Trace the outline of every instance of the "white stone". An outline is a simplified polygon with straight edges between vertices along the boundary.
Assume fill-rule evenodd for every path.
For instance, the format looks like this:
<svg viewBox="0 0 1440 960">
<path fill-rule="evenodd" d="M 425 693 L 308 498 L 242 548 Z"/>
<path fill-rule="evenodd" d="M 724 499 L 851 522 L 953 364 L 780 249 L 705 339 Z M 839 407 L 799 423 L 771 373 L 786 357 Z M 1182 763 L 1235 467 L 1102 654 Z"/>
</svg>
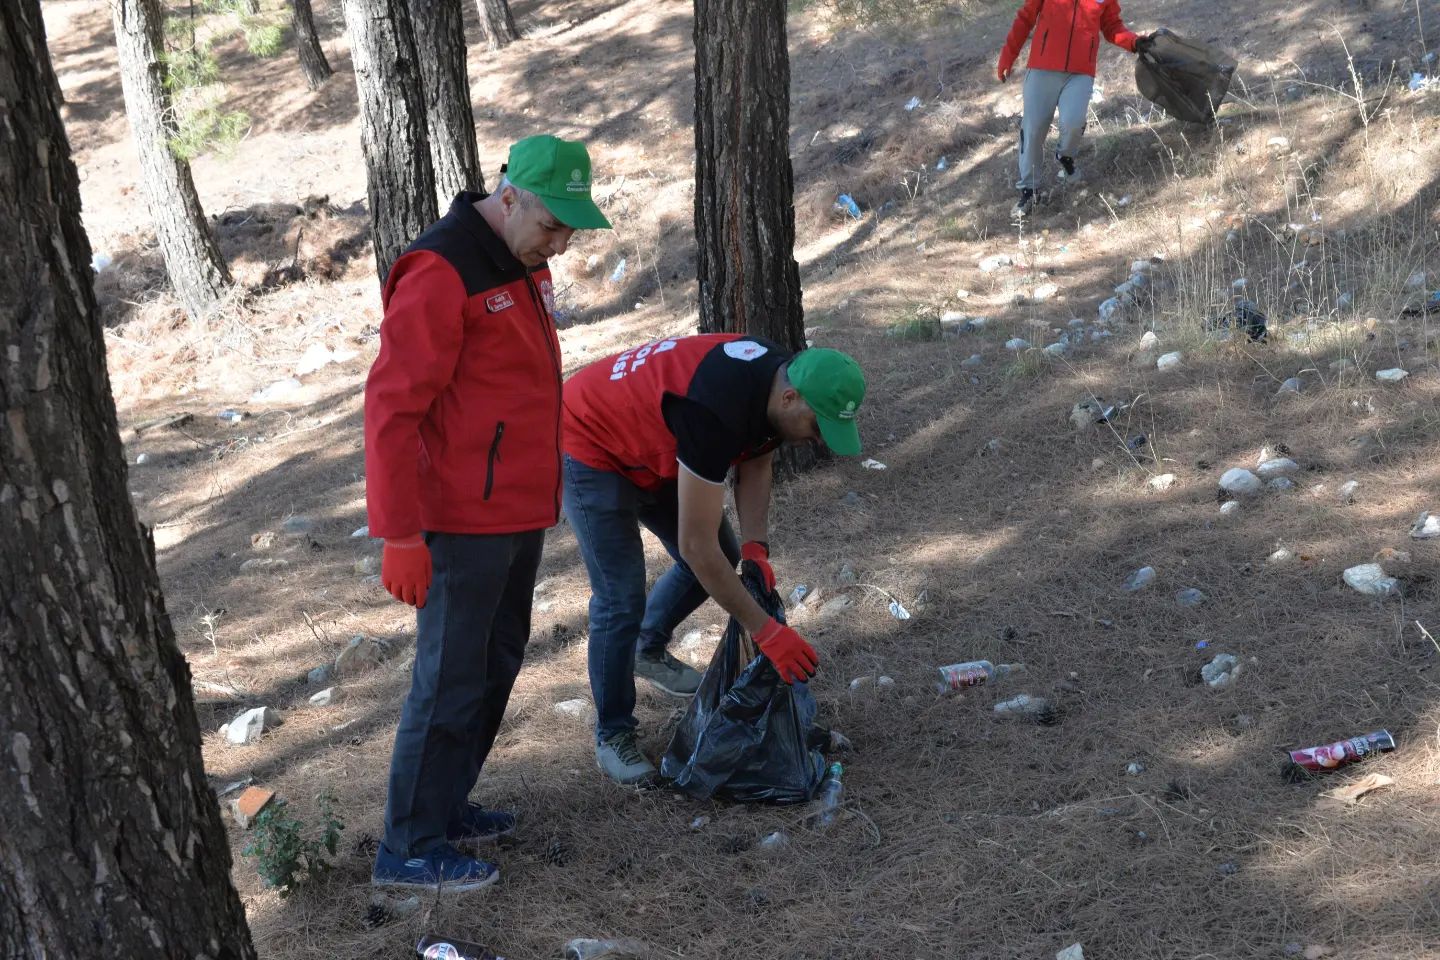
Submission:
<svg viewBox="0 0 1440 960">
<path fill-rule="evenodd" d="M 1409 534 L 1412 539 L 1431 539 L 1440 538 L 1440 515 L 1426 511 L 1421 513 L 1411 528 Z"/>
<path fill-rule="evenodd" d="M 1155 265 L 1151 260 L 1145 259 L 1133 261 L 1129 268 L 1132 275 L 1137 274 L 1147 274 L 1151 272 Z"/>
<path fill-rule="evenodd" d="M 253 742 L 265 732 L 282 724 L 280 714 L 271 707 L 256 707 L 242 713 L 223 728 L 226 740 L 232 744 L 241 745 Z"/>
<path fill-rule="evenodd" d="M 1059 289 L 1057 284 L 1053 283 L 1042 283 L 1034 288 L 1031 294 L 1031 299 L 1036 302 L 1044 302 L 1051 299 L 1057 294 Z"/>
<path fill-rule="evenodd" d="M 1244 495 L 1254 495 L 1261 491 L 1263 484 L 1259 477 L 1247 469 L 1241 468 L 1232 468 L 1223 474 L 1219 482 L 1221 488 L 1229 493 Z"/>
<path fill-rule="evenodd" d="M 1220 514 L 1224 517 L 1232 517 L 1238 515 L 1242 509 L 1239 501 L 1231 500 L 1221 505 L 1219 509 Z"/>
<path fill-rule="evenodd" d="M 369 527 L 367 525 L 359 528 L 352 532 L 351 538 L 369 538 Z"/>
<path fill-rule="evenodd" d="M 1107 323 L 1113 319 L 1122 309 L 1122 303 L 1118 297 L 1111 297 L 1101 302 L 1098 308 L 1098 315 L 1100 322 Z"/>
<path fill-rule="evenodd" d="M 974 368 L 983 365 L 983 356 L 980 354 L 973 354 L 965 360 L 959 365 L 963 368 Z"/>
<path fill-rule="evenodd" d="M 1163 355 L 1157 359 L 1157 369 L 1162 371 L 1177 368 L 1181 363 L 1183 356 L 1180 351 L 1174 351 Z"/>
<path fill-rule="evenodd" d="M 1379 563 L 1367 563 L 1350 567 L 1343 572 L 1343 578 L 1345 583 L 1360 593 L 1370 596 L 1384 597 L 1398 593 L 1399 584 L 1396 579 L 1387 575 Z"/>
<path fill-rule="evenodd" d="M 1278 476 L 1272 478 L 1266 482 L 1266 487 L 1274 491 L 1283 492 L 1294 490 L 1297 486 L 1294 480 L 1286 476 Z"/>
<path fill-rule="evenodd" d="M 1166 473 L 1154 477 L 1149 480 L 1147 485 L 1152 489 L 1158 491 L 1164 491 L 1169 489 L 1177 483 L 1178 479 L 1176 475 L 1172 473 Z"/>
<path fill-rule="evenodd" d="M 1267 146 L 1275 149 L 1281 152 L 1287 151 L 1290 146 L 1290 142 L 1288 138 L 1281 136 L 1275 136 L 1267 140 Z"/>
<path fill-rule="evenodd" d="M 1268 562 L 1272 564 L 1279 564 L 1288 562 L 1293 559 L 1295 555 L 1291 550 L 1282 547 L 1274 551 L 1268 558 Z"/>
<path fill-rule="evenodd" d="M 819 607 L 817 615 L 822 618 L 832 617 L 838 615 L 853 606 L 853 601 L 846 595 L 841 595 L 832 598 Z"/>
<path fill-rule="evenodd" d="M 1159 343 L 1158 335 L 1152 330 L 1145 333 L 1141 338 L 1139 343 L 1140 349 L 1148 351 L 1157 347 Z"/>
<path fill-rule="evenodd" d="M 1082 944 L 1076 943 L 1056 953 L 1056 960 L 1085 960 Z"/>
<path fill-rule="evenodd" d="M 1353 503 L 1359 486 L 1358 481 L 1354 480 L 1348 481 L 1339 488 L 1338 497 L 1342 503 Z"/>
<path fill-rule="evenodd" d="M 379 559 L 373 556 L 366 556 L 356 560 L 353 566 L 354 572 L 361 576 L 366 576 L 380 573 L 380 563 Z"/>
<path fill-rule="evenodd" d="M 324 689 L 314 694 L 309 697 L 309 702 L 312 706 L 321 707 L 330 705 L 337 702 L 343 698 L 344 694 L 343 688 L 335 687 L 332 686 Z"/>
<path fill-rule="evenodd" d="M 556 703 L 553 707 L 553 711 L 557 716 L 589 723 L 593 716 L 593 707 L 589 700 L 582 698 L 575 698 Z"/>
<path fill-rule="evenodd" d="M 241 572 L 248 572 L 272 570 L 284 568 L 289 566 L 289 561 L 283 558 L 263 557 L 245 560 L 240 566 Z"/>
<path fill-rule="evenodd" d="M 1017 352 L 1028 348 L 1031 346 L 1030 342 L 1022 338 L 1017 337 L 1009 340 L 1005 343 L 1006 349 Z"/>
<path fill-rule="evenodd" d="M 1139 775 L 1144 772 L 1145 768 L 1143 764 L 1139 762 L 1130 762 L 1126 768 L 1126 775 L 1134 777 Z"/>
<path fill-rule="evenodd" d="M 1426 285 L 1427 279 L 1427 275 L 1424 270 L 1413 272 L 1406 280 L 1405 287 L 1408 290 L 1412 290 L 1423 289 Z"/>
<path fill-rule="evenodd" d="M 1276 477 L 1287 476 L 1292 476 L 1299 471 L 1299 465 L 1291 459 L 1283 457 L 1278 457 L 1264 461 L 1258 466 L 1255 472 L 1262 480 L 1270 480 Z"/>
<path fill-rule="evenodd" d="M 960 311 L 947 311 L 942 314 L 940 321 L 941 327 L 946 330 L 957 327 L 961 327 L 967 323 L 970 318 L 968 314 Z"/>
<path fill-rule="evenodd" d="M 1184 607 L 1196 607 L 1204 603 L 1209 598 L 1201 590 L 1194 588 L 1184 588 L 1175 593 L 1174 598 L 1177 604 Z"/>
<path fill-rule="evenodd" d="M 872 684 L 881 687 L 893 685 L 895 681 L 891 677 L 884 675 L 877 676 L 866 675 L 854 678 L 850 683 L 849 687 L 852 691 L 857 690 Z"/>
<path fill-rule="evenodd" d="M 1294 394 L 1298 394 L 1302 392 L 1302 381 L 1297 377 L 1294 377 L 1285 379 L 1277 391 L 1277 395 Z"/>
<path fill-rule="evenodd" d="M 1049 356 L 1056 357 L 1064 355 L 1068 348 L 1068 344 L 1061 342 L 1058 342 L 1047 345 L 1042 352 Z"/>
<path fill-rule="evenodd" d="M 1385 382 L 1399 382 L 1409 376 L 1409 372 L 1401 368 L 1390 368 L 1376 372 L 1376 379 Z"/>
<path fill-rule="evenodd" d="M 978 267 L 981 271 L 986 273 L 993 272 L 1003 267 L 1010 266 L 1013 262 L 1010 256 L 1002 254 L 995 254 L 982 258 L 978 263 Z"/>
</svg>

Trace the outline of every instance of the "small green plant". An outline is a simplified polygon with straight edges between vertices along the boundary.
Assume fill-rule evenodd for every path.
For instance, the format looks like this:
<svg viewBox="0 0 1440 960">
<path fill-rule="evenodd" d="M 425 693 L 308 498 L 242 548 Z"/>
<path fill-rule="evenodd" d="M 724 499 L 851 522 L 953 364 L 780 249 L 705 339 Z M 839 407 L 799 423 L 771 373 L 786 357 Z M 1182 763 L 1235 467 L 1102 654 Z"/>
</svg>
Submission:
<svg viewBox="0 0 1440 960">
<path fill-rule="evenodd" d="M 320 836 L 306 836 L 303 822 L 289 815 L 283 801 L 278 801 L 260 813 L 254 820 L 252 840 L 242 851 L 243 856 L 257 860 L 257 871 L 266 886 L 278 890 L 281 897 L 286 897 L 301 885 L 320 880 L 334 866 L 324 855 L 335 856 L 343 822 L 333 811 L 333 796 L 327 791 L 318 797 L 319 815 L 324 824 Z"/>
<path fill-rule="evenodd" d="M 261 58 L 268 58 L 276 56 L 284 49 L 284 28 L 278 23 L 257 18 L 243 18 L 242 23 L 242 30 L 247 49 L 254 55 Z"/>
<path fill-rule="evenodd" d="M 886 335 L 902 341 L 930 341 L 939 339 L 941 335 L 941 328 L 939 319 L 931 309 L 917 305 L 908 310 L 889 326 Z"/>
</svg>

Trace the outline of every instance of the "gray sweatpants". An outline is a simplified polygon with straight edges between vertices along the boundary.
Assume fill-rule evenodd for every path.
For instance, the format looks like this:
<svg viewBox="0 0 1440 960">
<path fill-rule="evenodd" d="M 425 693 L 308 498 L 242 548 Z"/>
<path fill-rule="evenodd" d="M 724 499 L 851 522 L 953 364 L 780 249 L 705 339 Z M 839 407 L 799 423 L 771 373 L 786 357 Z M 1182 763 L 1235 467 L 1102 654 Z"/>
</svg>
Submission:
<svg viewBox="0 0 1440 960">
<path fill-rule="evenodd" d="M 1061 155 L 1074 157 L 1084 129 L 1094 81 L 1090 75 L 1057 71 L 1030 69 L 1026 73 L 1023 89 L 1023 114 L 1020 135 L 1018 188 L 1034 189 L 1036 168 L 1058 105 L 1060 138 L 1058 151 Z"/>
</svg>

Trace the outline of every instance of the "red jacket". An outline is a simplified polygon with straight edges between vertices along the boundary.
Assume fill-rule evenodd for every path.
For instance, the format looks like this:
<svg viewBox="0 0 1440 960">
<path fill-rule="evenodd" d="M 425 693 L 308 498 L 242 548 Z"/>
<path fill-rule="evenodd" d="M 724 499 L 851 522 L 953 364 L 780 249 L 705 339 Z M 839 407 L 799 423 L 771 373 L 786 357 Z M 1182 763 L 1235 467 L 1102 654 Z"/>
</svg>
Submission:
<svg viewBox="0 0 1440 960">
<path fill-rule="evenodd" d="M 461 193 L 447 214 L 424 232 L 391 267 L 382 295 L 385 311 L 380 331 L 381 349 L 367 379 L 365 397 L 366 492 L 370 531 L 373 537 L 400 537 L 422 532 L 501 534 L 546 528 L 558 522 L 560 499 L 560 347 L 552 317 L 553 295 L 548 267 L 527 272 L 473 206 L 481 194 Z"/>
<path fill-rule="evenodd" d="M 1035 69 L 1095 75 L 1100 36 L 1128 51 L 1134 52 L 1137 35 L 1127 29 L 1123 21 L 1118 0 L 1025 0 L 1015 19 L 999 58 L 998 71 L 1002 76 L 1011 69 L 1027 39 L 1033 33 L 1027 67 Z"/>
<path fill-rule="evenodd" d="M 621 474 L 642 489 L 653 490 L 678 479 L 677 440 L 664 418 L 664 400 L 667 395 L 695 400 L 714 413 L 738 440 L 766 441 L 771 431 L 765 415 L 772 373 L 791 356 L 769 341 L 741 334 L 707 334 L 660 339 L 590 364 L 566 381 L 564 392 L 564 453 L 593 468 Z M 725 453 L 731 463 L 765 451 L 768 446 L 742 446 Z"/>
</svg>

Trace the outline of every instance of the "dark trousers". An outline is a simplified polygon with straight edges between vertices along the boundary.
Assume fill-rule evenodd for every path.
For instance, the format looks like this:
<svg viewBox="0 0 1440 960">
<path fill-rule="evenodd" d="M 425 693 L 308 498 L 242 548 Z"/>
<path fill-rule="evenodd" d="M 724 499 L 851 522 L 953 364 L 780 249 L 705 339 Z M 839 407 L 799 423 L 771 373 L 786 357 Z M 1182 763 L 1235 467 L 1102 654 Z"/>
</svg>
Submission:
<svg viewBox="0 0 1440 960">
<path fill-rule="evenodd" d="M 425 607 L 417 612 L 417 646 L 411 688 L 403 708 L 392 755 L 385 823 L 384 845 L 393 853 L 407 857 L 421 855 L 445 843 L 447 830 L 463 808 L 492 746 L 522 661 L 529 636 L 534 583 L 543 547 L 544 530 L 502 535 L 425 534 L 433 562 L 433 578 Z"/>
<path fill-rule="evenodd" d="M 597 715 L 596 733 L 598 741 L 636 727 L 634 666 L 637 649 L 655 655 L 664 651 L 676 627 L 709 597 L 680 554 L 677 485 L 672 483 L 657 491 L 645 491 L 620 474 L 594 469 L 567 456 L 564 460 L 564 510 L 574 532 L 590 579 L 588 669 Z M 658 538 L 675 562 L 647 595 L 644 549 L 639 529 L 642 525 Z M 728 522 L 722 519 L 718 534 L 721 548 L 732 564 L 739 563 L 739 544 Z"/>
</svg>

